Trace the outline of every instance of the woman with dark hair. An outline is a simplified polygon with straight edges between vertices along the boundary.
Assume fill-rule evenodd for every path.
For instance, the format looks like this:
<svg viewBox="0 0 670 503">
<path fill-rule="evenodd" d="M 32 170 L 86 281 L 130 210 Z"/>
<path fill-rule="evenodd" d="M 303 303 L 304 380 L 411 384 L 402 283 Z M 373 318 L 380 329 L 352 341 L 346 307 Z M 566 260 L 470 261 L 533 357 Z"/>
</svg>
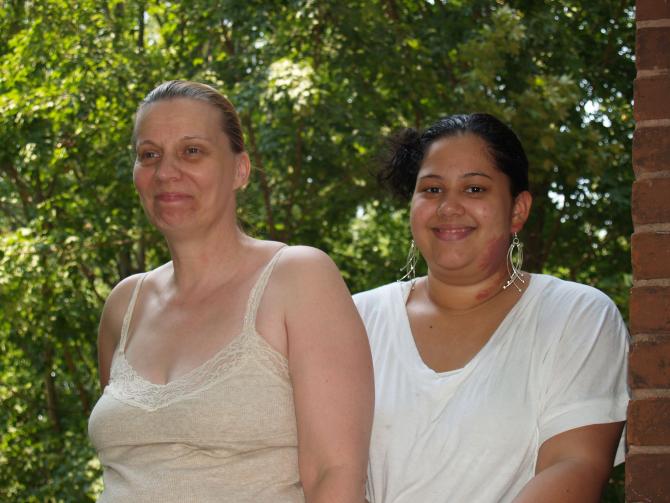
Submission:
<svg viewBox="0 0 670 503">
<path fill-rule="evenodd" d="M 505 125 L 489 114 L 447 116 L 421 133 L 409 129 L 397 138 L 391 157 L 379 175 L 396 194 L 411 200 L 410 222 L 413 238 L 405 279 L 355 296 L 355 301 L 366 326 L 373 354 L 376 393 L 367 490 L 370 503 L 438 502 L 597 502 L 615 459 L 622 462 L 622 433 L 628 399 L 626 381 L 627 330 L 613 302 L 595 288 L 523 271 L 520 233 L 529 215 L 532 199 L 528 189 L 528 161 L 517 136 Z M 428 265 L 427 277 L 414 278 L 417 248 Z"/>
<path fill-rule="evenodd" d="M 99 501 L 156 502 L 362 502 L 373 404 L 372 368 L 363 326 L 336 267 L 326 255 L 316 249 L 254 239 L 243 232 L 236 222 L 236 191 L 248 184 L 250 165 L 238 117 L 231 103 L 215 89 L 195 82 L 171 81 L 152 90 L 138 108 L 133 137 L 136 158 L 133 172 L 136 189 L 149 220 L 165 236 L 172 260 L 156 269 L 124 279 L 113 289 L 104 307 L 99 330 L 100 379 L 104 390 L 89 419 L 89 434 L 102 462 L 105 489 Z"/>
</svg>

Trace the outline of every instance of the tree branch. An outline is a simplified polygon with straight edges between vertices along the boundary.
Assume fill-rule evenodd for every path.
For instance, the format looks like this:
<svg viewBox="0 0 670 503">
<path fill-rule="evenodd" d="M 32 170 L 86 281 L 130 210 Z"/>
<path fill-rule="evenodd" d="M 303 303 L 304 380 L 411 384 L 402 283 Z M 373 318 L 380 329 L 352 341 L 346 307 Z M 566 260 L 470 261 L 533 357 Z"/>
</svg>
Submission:
<svg viewBox="0 0 670 503">
<path fill-rule="evenodd" d="M 303 137 L 302 133 L 303 127 L 303 121 L 301 117 L 298 117 L 296 127 L 295 144 L 294 171 L 291 177 L 291 191 L 287 199 L 287 210 L 291 213 L 295 201 L 295 197 L 299 190 L 302 176 L 303 141 Z M 299 226 L 299 222 L 292 219 L 291 222 L 291 229 L 283 238 L 289 241 L 294 229 Z"/>
<path fill-rule="evenodd" d="M 23 179 L 14 165 L 9 163 L 3 163 L 0 168 L 8 177 L 13 183 L 21 201 L 23 214 L 26 221 L 30 219 L 30 214 L 29 209 L 32 205 L 32 198 L 30 189 Z"/>
<path fill-rule="evenodd" d="M 560 230 L 561 224 L 561 219 L 563 215 L 564 211 L 559 211 L 558 215 L 554 220 L 551 231 L 548 238 L 545 241 L 543 249 L 540 258 L 539 263 L 536 265 L 541 269 L 548 259 L 554 244 L 558 236 Z"/>
<path fill-rule="evenodd" d="M 90 401 L 87 390 L 83 385 L 80 379 L 70 351 L 67 345 L 64 345 L 64 360 L 74 382 L 75 387 L 77 391 L 82 408 L 82 411 L 85 416 L 89 416 L 91 410 Z"/>
<path fill-rule="evenodd" d="M 254 130 L 251 119 L 250 114 L 247 113 L 243 115 L 243 121 L 248 134 L 253 158 L 256 169 L 259 175 L 263 197 L 267 218 L 268 234 L 270 239 L 277 239 L 277 233 L 275 228 L 273 212 L 271 201 L 271 191 L 265 170 L 262 157 L 257 146 Z"/>
<path fill-rule="evenodd" d="M 144 52 L 145 24 L 144 18 L 145 10 L 145 6 L 144 2 L 140 2 L 138 6 L 139 7 L 138 20 L 138 29 L 137 48 L 139 52 Z"/>
<path fill-rule="evenodd" d="M 77 262 L 77 265 L 82 274 L 89 284 L 93 292 L 98 300 L 101 304 L 105 302 L 105 297 L 99 294 L 95 286 L 95 276 L 93 272 L 85 265 L 81 262 Z"/>
<path fill-rule="evenodd" d="M 384 9 L 388 17 L 393 24 L 398 24 L 399 18 L 398 9 L 396 4 L 394 0 L 384 0 L 383 5 Z"/>
<path fill-rule="evenodd" d="M 224 47 L 225 53 L 232 57 L 235 53 L 235 49 L 234 44 L 232 38 L 232 30 L 228 29 L 224 22 L 224 19 L 221 19 L 220 25 Z"/>
</svg>

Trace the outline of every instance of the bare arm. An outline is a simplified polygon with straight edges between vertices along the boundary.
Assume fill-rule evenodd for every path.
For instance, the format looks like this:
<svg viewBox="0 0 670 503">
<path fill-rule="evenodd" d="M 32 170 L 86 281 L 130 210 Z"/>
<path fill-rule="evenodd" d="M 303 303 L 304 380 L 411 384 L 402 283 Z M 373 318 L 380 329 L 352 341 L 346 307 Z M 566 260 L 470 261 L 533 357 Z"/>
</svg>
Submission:
<svg viewBox="0 0 670 503">
<path fill-rule="evenodd" d="M 539 450 L 535 476 L 528 483 L 514 501 L 516 503 L 528 503 L 540 501 L 548 503 L 578 503 L 599 502 L 603 488 L 610 474 L 616 450 L 623 427 L 623 422 L 590 425 L 570 430 L 552 437 L 543 443 Z"/>
<path fill-rule="evenodd" d="M 293 247 L 282 258 L 284 273 L 291 277 L 291 296 L 287 299 L 286 318 L 289 349 L 289 366 L 293 383 L 298 430 L 300 474 L 307 503 L 363 503 L 374 398 L 373 377 L 370 351 L 364 327 L 346 287 L 337 269 L 330 259 L 320 251 L 304 247 Z"/>
<path fill-rule="evenodd" d="M 112 291 L 108 297 L 104 305 L 98 330 L 98 364 L 101 389 L 105 388 L 109 381 L 111 364 L 112 358 L 120 338 L 123 318 L 135 285 L 139 278 L 139 274 L 127 278 L 120 282 Z"/>
</svg>

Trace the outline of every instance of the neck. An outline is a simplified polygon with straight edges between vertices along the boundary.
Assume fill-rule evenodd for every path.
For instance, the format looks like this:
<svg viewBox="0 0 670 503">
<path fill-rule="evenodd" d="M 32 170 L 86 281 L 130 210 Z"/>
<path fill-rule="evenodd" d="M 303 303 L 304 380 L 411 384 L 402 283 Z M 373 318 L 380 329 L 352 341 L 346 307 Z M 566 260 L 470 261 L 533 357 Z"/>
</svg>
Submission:
<svg viewBox="0 0 670 503">
<path fill-rule="evenodd" d="M 172 276 L 171 281 L 178 292 L 186 293 L 195 289 L 206 290 L 208 285 L 216 286 L 227 282 L 235 276 L 253 239 L 242 232 L 235 224 L 229 228 L 214 230 L 204 233 L 196 238 L 192 236 L 170 237 L 166 238 L 172 261 Z"/>
<path fill-rule="evenodd" d="M 464 314 L 511 295 L 520 295 L 519 291 L 514 288 L 502 289 L 507 280 L 509 275 L 504 269 L 484 278 L 468 283 L 451 283 L 448 278 L 440 278 L 429 270 L 428 275 L 423 282 L 424 292 L 430 302 L 445 313 Z"/>
</svg>

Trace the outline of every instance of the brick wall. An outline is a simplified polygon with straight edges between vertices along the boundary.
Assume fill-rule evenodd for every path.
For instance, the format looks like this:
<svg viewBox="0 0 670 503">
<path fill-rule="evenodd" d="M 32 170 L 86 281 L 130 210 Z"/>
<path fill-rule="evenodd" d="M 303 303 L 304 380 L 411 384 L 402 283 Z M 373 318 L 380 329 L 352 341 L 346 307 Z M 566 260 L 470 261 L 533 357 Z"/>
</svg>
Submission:
<svg viewBox="0 0 670 503">
<path fill-rule="evenodd" d="M 630 302 L 630 328 L 632 337 L 629 376 L 633 397 L 628 413 L 628 453 L 626 461 L 626 499 L 629 503 L 646 502 L 670 502 L 670 0 L 636 0 L 637 35 L 636 46 L 637 77 L 635 81 L 634 104 L 636 125 L 633 144 L 633 165 L 636 180 L 633 185 L 632 208 L 634 231 L 632 238 L 633 286 Z"/>
</svg>

